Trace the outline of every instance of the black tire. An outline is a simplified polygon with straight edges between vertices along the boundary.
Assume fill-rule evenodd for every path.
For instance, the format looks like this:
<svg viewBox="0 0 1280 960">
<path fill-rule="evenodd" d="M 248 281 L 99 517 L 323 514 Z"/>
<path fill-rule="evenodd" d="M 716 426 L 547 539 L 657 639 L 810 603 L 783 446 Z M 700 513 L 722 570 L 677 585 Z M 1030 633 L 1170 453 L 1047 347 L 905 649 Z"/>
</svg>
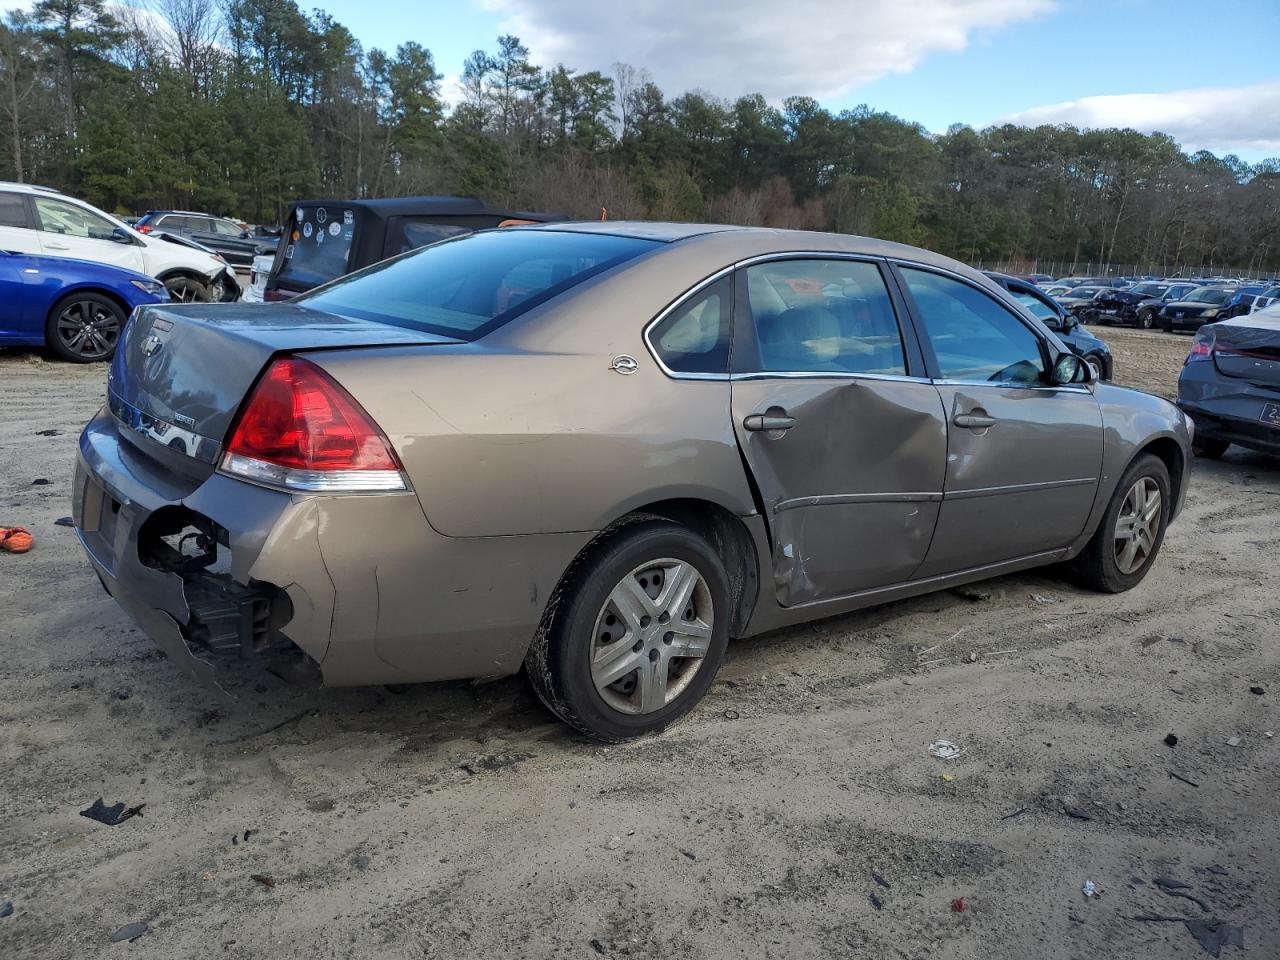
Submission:
<svg viewBox="0 0 1280 960">
<path fill-rule="evenodd" d="M 727 577 L 720 556 L 698 535 L 681 525 L 659 518 L 643 518 L 608 530 L 584 551 L 552 595 L 543 622 L 526 657 L 525 666 L 536 694 L 554 715 L 587 736 L 602 742 L 621 742 L 662 730 L 688 712 L 707 693 L 722 662 L 728 640 L 731 601 Z M 680 669 L 698 663 L 685 685 L 668 704 L 652 712 L 629 714 L 607 702 L 592 678 L 592 659 L 598 649 L 596 632 L 615 588 L 648 562 L 668 558 L 692 565 L 707 589 L 700 595 L 711 608 L 710 636 L 704 658 L 672 666 L 678 683 Z M 639 670 L 618 679 L 617 684 L 640 680 Z M 611 686 L 604 692 L 618 697 Z M 643 657 L 643 649 L 630 648 Z M 647 656 L 657 658 L 652 649 Z"/>
<path fill-rule="evenodd" d="M 1229 441 L 1212 437 L 1196 436 L 1193 442 L 1193 453 L 1198 457 L 1216 460 L 1222 457 L 1226 452 L 1230 445 Z"/>
<path fill-rule="evenodd" d="M 1142 329 L 1149 330 L 1155 326 L 1155 315 L 1152 309 L 1148 308 L 1139 312 L 1137 318 L 1137 326 Z"/>
<path fill-rule="evenodd" d="M 1094 381 L 1102 381 L 1106 379 L 1107 372 L 1107 368 L 1105 360 L 1102 354 L 1094 352 L 1086 354 L 1083 358 L 1086 363 L 1090 365 L 1095 374 Z"/>
<path fill-rule="evenodd" d="M 89 363 L 109 360 L 114 354 L 123 327 L 127 318 L 124 309 L 113 300 L 101 294 L 86 292 L 72 292 L 55 303 L 46 320 L 45 336 L 47 345 L 60 359 L 75 363 Z"/>
<path fill-rule="evenodd" d="M 1084 587 L 1106 593 L 1124 592 L 1137 585 L 1149 572 L 1162 545 L 1171 507 L 1171 485 L 1167 468 L 1160 458 L 1152 454 L 1142 454 L 1130 464 L 1117 485 L 1097 530 L 1085 549 L 1069 566 L 1070 577 Z M 1118 564 L 1115 551 L 1115 533 L 1119 517 L 1129 491 L 1143 478 L 1150 478 L 1160 490 L 1159 527 L 1154 536 L 1152 547 L 1139 567 L 1129 572 L 1123 571 Z"/>
<path fill-rule="evenodd" d="M 176 276 L 165 279 L 164 284 L 174 302 L 211 302 L 213 298 L 208 286 L 192 277 L 184 276 Z"/>
</svg>

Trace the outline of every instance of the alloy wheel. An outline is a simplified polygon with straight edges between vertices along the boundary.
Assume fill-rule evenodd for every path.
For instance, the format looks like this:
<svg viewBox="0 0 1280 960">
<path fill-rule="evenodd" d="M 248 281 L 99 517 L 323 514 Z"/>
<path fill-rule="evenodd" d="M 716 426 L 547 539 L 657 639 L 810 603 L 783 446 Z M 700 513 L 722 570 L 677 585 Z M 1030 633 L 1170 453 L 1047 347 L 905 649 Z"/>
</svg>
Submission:
<svg viewBox="0 0 1280 960">
<path fill-rule="evenodd" d="M 1140 569 L 1152 556 L 1162 520 L 1162 502 L 1160 488 L 1152 477 L 1140 477 L 1129 489 L 1121 506 L 1113 534 L 1115 563 L 1121 574 L 1129 575 Z"/>
<path fill-rule="evenodd" d="M 96 360 L 104 358 L 114 350 L 120 334 L 119 319 L 102 305 L 90 300 L 77 300 L 67 304 L 59 314 L 56 323 L 56 331 L 60 342 L 69 352 L 87 360 Z"/>
<path fill-rule="evenodd" d="M 669 558 L 646 562 L 623 577 L 610 593 L 596 618 L 591 649 L 591 677 L 595 688 L 607 705 L 624 714 L 650 714 L 662 709 L 686 690 L 711 647 L 715 612 L 711 594 L 704 577 L 691 562 Z"/>
</svg>

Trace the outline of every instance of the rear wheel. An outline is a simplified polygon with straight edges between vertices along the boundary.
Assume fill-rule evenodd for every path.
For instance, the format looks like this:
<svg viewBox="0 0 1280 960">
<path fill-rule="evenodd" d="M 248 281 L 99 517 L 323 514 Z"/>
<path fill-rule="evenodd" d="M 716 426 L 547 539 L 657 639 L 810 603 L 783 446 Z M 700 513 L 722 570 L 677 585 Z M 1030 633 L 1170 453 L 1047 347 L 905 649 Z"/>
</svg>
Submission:
<svg viewBox="0 0 1280 960">
<path fill-rule="evenodd" d="M 112 300 L 99 294 L 87 293 L 73 293 L 57 302 L 51 311 L 46 324 L 46 343 L 61 358 L 70 362 L 83 363 L 107 360 L 114 354 L 126 317 L 124 310 Z"/>
<path fill-rule="evenodd" d="M 1217 438 L 1196 436 L 1193 442 L 1193 451 L 1196 456 L 1209 459 L 1218 459 L 1222 457 L 1230 446 L 1230 442 Z"/>
<path fill-rule="evenodd" d="M 193 278 L 185 276 L 168 278 L 164 283 L 169 292 L 172 299 L 177 302 L 210 302 L 213 298 L 209 288 L 201 282 Z"/>
<path fill-rule="evenodd" d="M 1115 490 L 1100 525 L 1086 548 L 1071 564 L 1072 577 L 1086 587 L 1109 593 L 1123 592 L 1135 586 L 1146 576 L 1162 544 L 1172 504 L 1169 474 L 1164 462 L 1152 454 L 1144 454 L 1136 459 L 1125 472 Z"/>
<path fill-rule="evenodd" d="M 552 598 L 548 615 L 526 658 L 526 668 L 537 695 L 557 717 L 594 739 L 616 743 L 660 730 L 687 713 L 706 694 L 723 659 L 729 636 L 729 583 L 720 558 L 700 536 L 674 523 L 656 518 L 620 526 L 597 541 L 575 565 Z"/>
</svg>

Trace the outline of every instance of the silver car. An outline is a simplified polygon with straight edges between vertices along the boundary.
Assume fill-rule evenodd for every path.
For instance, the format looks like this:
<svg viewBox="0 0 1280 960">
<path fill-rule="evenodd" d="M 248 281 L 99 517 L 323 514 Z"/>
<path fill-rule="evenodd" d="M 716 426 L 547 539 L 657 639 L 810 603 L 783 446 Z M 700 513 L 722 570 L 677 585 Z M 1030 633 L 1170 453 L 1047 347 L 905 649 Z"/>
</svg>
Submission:
<svg viewBox="0 0 1280 960">
<path fill-rule="evenodd" d="M 592 737 L 613 742 L 660 729 L 688 711 L 708 690 L 731 639 L 1064 560 L 1077 580 L 1101 591 L 1129 590 L 1145 577 L 1184 498 L 1191 445 L 1189 421 L 1167 401 L 1102 382 L 999 285 L 955 261 L 912 247 L 851 236 L 697 225 L 594 223 L 496 230 L 439 243 L 338 280 L 284 305 L 147 307 L 131 319 L 109 376 L 108 403 L 81 435 L 74 506 L 77 531 L 104 586 L 176 661 L 211 681 L 220 657 L 291 655 L 318 666 L 328 684 L 382 684 L 509 675 L 522 668 L 551 712 Z"/>
</svg>

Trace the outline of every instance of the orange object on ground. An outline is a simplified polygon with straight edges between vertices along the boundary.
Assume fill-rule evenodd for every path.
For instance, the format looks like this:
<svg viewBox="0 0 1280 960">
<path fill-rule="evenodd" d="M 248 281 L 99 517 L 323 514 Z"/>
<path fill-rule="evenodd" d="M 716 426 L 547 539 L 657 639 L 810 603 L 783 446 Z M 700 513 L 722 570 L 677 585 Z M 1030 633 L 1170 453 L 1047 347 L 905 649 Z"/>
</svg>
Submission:
<svg viewBox="0 0 1280 960">
<path fill-rule="evenodd" d="M 34 541 L 30 533 L 23 527 L 0 527 L 0 550 L 16 553 L 25 553 L 32 548 Z"/>
</svg>

